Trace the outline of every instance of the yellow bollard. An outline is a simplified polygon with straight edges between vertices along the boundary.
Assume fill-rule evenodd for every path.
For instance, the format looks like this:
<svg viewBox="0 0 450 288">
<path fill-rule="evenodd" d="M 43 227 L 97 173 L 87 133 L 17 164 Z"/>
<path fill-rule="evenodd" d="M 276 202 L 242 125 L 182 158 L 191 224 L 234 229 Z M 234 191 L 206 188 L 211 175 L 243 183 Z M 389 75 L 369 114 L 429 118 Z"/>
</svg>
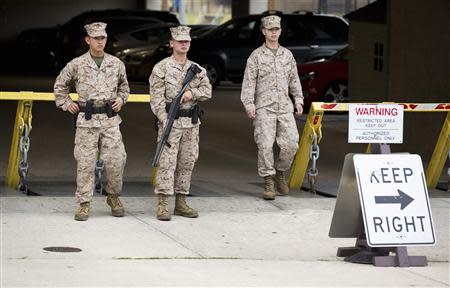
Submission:
<svg viewBox="0 0 450 288">
<path fill-rule="evenodd" d="M 302 183 L 307 170 L 310 157 L 310 149 L 313 139 L 313 134 L 318 134 L 318 143 L 321 138 L 321 124 L 324 111 L 317 111 L 318 104 L 314 103 L 311 106 L 303 131 L 299 144 L 299 148 L 296 155 L 291 171 L 288 184 L 290 188 L 301 188 Z"/>
<path fill-rule="evenodd" d="M 156 183 L 156 178 L 158 170 L 158 167 L 152 167 L 151 176 L 151 182 L 153 187 L 155 187 L 157 182 Z"/>
<path fill-rule="evenodd" d="M 428 188 L 435 188 L 438 183 L 440 175 L 447 159 L 450 146 L 450 112 L 448 112 L 442 128 L 441 132 L 434 150 L 430 161 L 426 171 L 426 176 L 427 184 Z"/>
<path fill-rule="evenodd" d="M 11 147 L 9 156 L 8 165 L 5 182 L 7 186 L 16 189 L 19 183 L 19 176 L 18 169 L 20 158 L 19 140 L 24 130 L 24 124 L 27 123 L 31 131 L 32 113 L 32 100 L 19 100 L 18 103 L 15 122 L 11 144 Z M 34 93 L 30 92 L 21 92 L 23 95 L 23 99 L 31 99 L 30 96 Z"/>
</svg>

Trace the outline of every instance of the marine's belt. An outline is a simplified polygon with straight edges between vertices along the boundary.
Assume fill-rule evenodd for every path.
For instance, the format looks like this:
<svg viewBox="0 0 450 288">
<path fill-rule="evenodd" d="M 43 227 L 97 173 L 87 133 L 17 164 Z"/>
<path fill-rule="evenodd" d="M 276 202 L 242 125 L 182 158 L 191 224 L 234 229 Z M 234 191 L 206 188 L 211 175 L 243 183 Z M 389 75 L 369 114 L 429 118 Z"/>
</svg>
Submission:
<svg viewBox="0 0 450 288">
<path fill-rule="evenodd" d="M 188 117 L 192 118 L 194 111 L 194 109 L 190 108 L 192 109 L 179 109 L 175 118 L 178 119 L 180 117 Z M 170 108 L 170 107 L 172 103 L 170 102 L 171 103 L 166 103 L 166 107 L 165 108 L 166 112 L 169 112 Z"/>
<path fill-rule="evenodd" d="M 112 102 L 108 102 L 103 106 L 97 107 L 99 106 L 94 106 L 94 101 L 92 100 L 88 100 L 85 106 L 80 106 L 80 111 L 85 113 L 85 116 L 84 114 L 86 120 L 90 120 L 93 114 L 105 114 L 110 118 L 115 116 L 118 114 L 112 108 Z"/>
<path fill-rule="evenodd" d="M 107 106 L 95 107 L 96 106 L 92 107 L 91 113 L 94 114 L 106 114 L 107 112 Z M 80 106 L 80 112 L 85 112 L 87 111 L 86 106 Z"/>
</svg>

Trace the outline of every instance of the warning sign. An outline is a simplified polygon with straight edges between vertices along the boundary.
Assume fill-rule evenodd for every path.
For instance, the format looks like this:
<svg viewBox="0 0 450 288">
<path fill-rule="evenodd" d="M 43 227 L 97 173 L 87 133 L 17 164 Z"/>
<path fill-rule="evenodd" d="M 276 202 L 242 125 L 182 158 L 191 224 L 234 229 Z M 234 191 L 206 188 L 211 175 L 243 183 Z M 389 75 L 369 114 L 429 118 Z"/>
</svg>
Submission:
<svg viewBox="0 0 450 288">
<path fill-rule="evenodd" d="M 370 155 L 358 154 L 353 157 L 366 235 L 369 246 L 398 246 L 435 245 L 435 236 L 426 183 L 420 156 L 408 154 L 384 154 Z"/>
<path fill-rule="evenodd" d="M 403 143 L 403 106 L 396 104 L 349 104 L 349 124 L 348 143 Z"/>
</svg>

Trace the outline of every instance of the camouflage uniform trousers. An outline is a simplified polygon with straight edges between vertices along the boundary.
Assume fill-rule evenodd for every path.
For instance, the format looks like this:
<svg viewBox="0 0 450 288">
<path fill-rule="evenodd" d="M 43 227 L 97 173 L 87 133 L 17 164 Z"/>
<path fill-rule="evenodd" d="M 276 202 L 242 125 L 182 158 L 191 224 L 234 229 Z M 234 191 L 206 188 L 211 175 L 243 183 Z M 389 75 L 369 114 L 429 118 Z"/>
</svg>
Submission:
<svg viewBox="0 0 450 288">
<path fill-rule="evenodd" d="M 77 182 L 76 199 L 78 203 L 91 202 L 95 183 L 95 169 L 98 151 L 100 148 L 100 157 L 104 162 L 103 176 L 107 179 L 105 189 L 109 194 L 118 194 L 121 192 L 123 183 L 123 173 L 127 155 L 126 154 L 119 126 L 104 128 L 90 128 L 80 127 L 76 128 L 74 155 L 77 162 Z"/>
<path fill-rule="evenodd" d="M 262 177 L 276 174 L 275 170 L 284 171 L 288 170 L 298 149 L 299 136 L 295 120 L 293 113 L 284 113 L 280 114 L 261 109 L 258 109 L 256 113 L 256 117 L 253 123 L 254 127 L 254 138 L 258 148 L 258 174 Z M 274 168 L 274 159 L 273 146 L 275 139 L 280 149 L 279 155 Z"/>
<path fill-rule="evenodd" d="M 189 194 L 190 185 L 192 173 L 196 161 L 197 161 L 199 153 L 199 126 L 189 128 L 177 128 L 173 127 L 169 135 L 168 142 L 170 146 L 165 146 L 161 155 L 156 180 L 156 184 L 154 192 L 157 194 L 173 195 L 174 193 L 178 194 Z M 163 130 L 160 124 L 158 141 L 160 140 Z"/>
</svg>

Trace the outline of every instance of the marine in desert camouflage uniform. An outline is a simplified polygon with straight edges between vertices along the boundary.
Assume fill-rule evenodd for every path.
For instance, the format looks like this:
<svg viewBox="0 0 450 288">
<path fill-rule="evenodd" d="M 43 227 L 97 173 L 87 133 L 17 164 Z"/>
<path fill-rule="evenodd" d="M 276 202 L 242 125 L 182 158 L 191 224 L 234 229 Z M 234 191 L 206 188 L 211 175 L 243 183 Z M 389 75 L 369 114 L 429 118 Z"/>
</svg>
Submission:
<svg viewBox="0 0 450 288">
<path fill-rule="evenodd" d="M 129 94 L 129 88 L 124 64 L 117 58 L 104 52 L 107 36 L 105 29 L 107 24 L 99 22 L 95 22 L 85 26 L 87 33 L 85 39 L 90 51 L 68 63 L 58 76 L 54 85 L 55 102 L 57 107 L 73 114 L 77 114 L 74 156 L 77 162 L 77 178 L 76 201 L 81 204 L 75 213 L 75 220 L 83 221 L 88 219 L 90 210 L 90 204 L 93 194 L 95 178 L 94 173 L 98 151 L 100 159 L 104 160 L 104 174 L 106 181 L 107 202 L 111 209 L 112 216 L 124 217 L 124 208 L 118 196 L 122 189 L 123 172 L 126 160 L 126 154 L 119 126 L 121 122 L 121 118 L 117 113 L 126 102 Z M 69 89 L 73 82 L 79 97 L 78 103 L 72 101 L 69 95 Z M 93 104 L 91 117 L 87 116 L 90 104 Z"/>
<path fill-rule="evenodd" d="M 186 197 L 189 193 L 192 172 L 199 153 L 199 123 L 193 123 L 192 117 L 179 117 L 175 121 L 167 142 L 170 146 L 164 147 L 160 160 L 157 174 L 155 192 L 158 196 L 157 219 L 165 221 L 172 219 L 168 209 L 168 200 L 170 195 L 176 194 L 174 214 L 192 218 L 198 217 L 198 212 L 186 204 Z M 171 35 L 170 45 L 173 49 L 173 54 L 155 65 L 149 78 L 151 101 L 150 99 L 151 109 L 158 119 L 158 142 L 161 138 L 167 119 L 167 107 L 181 90 L 183 81 L 189 68 L 193 62 L 187 59 L 187 53 L 189 49 L 191 39 L 189 34 L 190 28 L 185 26 L 170 27 Z M 211 86 L 204 68 L 199 67 L 202 71 L 195 75 L 182 97 L 180 109 L 185 112 L 192 111 L 198 101 L 204 101 L 211 98 Z"/>
<path fill-rule="evenodd" d="M 278 41 L 281 33 L 281 17 L 272 15 L 262 18 L 262 32 L 265 37 L 265 44 L 253 51 L 247 61 L 241 93 L 241 100 L 249 118 L 253 120 L 254 130 L 254 138 L 258 148 L 258 174 L 264 178 L 265 186 L 263 194 L 263 199 L 272 200 L 276 197 L 275 184 L 280 195 L 287 195 L 289 191 L 285 178 L 285 172 L 289 169 L 298 148 L 299 135 L 297 129 L 294 116 L 294 107 L 289 97 L 289 93 L 293 94 L 298 116 L 303 113 L 303 96 L 295 59 L 289 50 L 279 45 Z M 279 157 L 274 164 L 273 145 L 275 140 L 280 149 Z"/>
</svg>

